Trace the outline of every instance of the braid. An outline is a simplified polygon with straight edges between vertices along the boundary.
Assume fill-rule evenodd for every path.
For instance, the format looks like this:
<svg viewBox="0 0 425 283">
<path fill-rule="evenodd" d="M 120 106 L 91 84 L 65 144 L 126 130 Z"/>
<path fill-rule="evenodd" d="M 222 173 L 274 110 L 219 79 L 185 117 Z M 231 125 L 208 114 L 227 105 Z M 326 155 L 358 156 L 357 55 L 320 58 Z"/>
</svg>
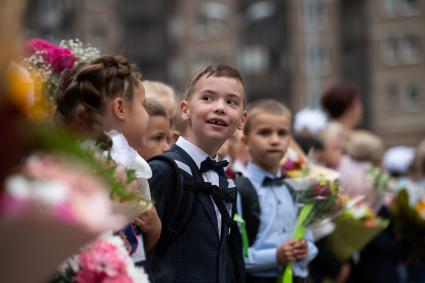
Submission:
<svg viewBox="0 0 425 283">
<path fill-rule="evenodd" d="M 67 125 L 72 129 L 90 136 L 95 139 L 104 147 L 110 147 L 110 141 L 104 133 L 103 115 L 104 111 L 105 101 L 121 95 L 130 101 L 133 96 L 134 88 L 138 86 L 141 76 L 137 69 L 127 61 L 124 57 L 116 56 L 102 56 L 88 64 L 81 64 L 70 70 L 67 70 L 62 73 L 58 88 L 55 94 L 56 110 L 56 117 L 58 121 Z"/>
</svg>

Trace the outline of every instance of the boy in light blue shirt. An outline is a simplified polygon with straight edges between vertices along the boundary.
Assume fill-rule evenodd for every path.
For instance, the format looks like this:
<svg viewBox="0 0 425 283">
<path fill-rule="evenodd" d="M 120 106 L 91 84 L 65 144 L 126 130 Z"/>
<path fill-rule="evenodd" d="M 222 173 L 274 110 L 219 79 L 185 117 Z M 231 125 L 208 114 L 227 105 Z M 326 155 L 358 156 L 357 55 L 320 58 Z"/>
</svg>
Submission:
<svg viewBox="0 0 425 283">
<path fill-rule="evenodd" d="M 317 249 L 313 243 L 311 233 L 307 233 L 306 238 L 301 240 L 293 240 L 292 237 L 297 216 L 297 209 L 288 187 L 283 184 L 280 161 L 285 154 L 291 139 L 291 113 L 282 103 L 271 99 L 257 101 L 248 111 L 248 117 L 244 129 L 244 141 L 249 147 L 252 160 L 247 166 L 244 175 L 251 182 L 257 193 L 260 209 L 260 225 L 255 240 L 248 250 L 248 256 L 244 259 L 248 275 L 247 282 L 275 282 L 280 273 L 285 265 L 292 261 L 295 282 L 299 281 L 308 276 L 307 264 L 317 255 Z"/>
</svg>

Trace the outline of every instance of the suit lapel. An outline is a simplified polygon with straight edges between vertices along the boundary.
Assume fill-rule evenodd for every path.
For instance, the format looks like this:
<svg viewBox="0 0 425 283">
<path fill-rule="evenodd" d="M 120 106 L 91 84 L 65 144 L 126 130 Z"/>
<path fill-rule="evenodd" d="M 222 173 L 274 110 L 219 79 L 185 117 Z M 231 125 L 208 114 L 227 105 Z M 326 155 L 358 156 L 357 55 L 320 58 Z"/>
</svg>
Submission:
<svg viewBox="0 0 425 283">
<path fill-rule="evenodd" d="M 206 213 L 213 227 L 217 237 L 218 238 L 219 233 L 218 228 L 218 224 L 217 217 L 214 205 L 213 206 L 213 201 L 210 196 L 210 195 L 203 193 L 198 193 L 198 198 Z"/>
</svg>

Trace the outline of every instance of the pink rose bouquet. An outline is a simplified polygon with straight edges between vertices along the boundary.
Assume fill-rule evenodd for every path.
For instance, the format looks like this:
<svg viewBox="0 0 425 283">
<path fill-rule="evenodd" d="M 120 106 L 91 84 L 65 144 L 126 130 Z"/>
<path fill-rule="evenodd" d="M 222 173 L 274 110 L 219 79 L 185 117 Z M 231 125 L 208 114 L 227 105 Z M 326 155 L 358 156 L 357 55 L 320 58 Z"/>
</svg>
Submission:
<svg viewBox="0 0 425 283">
<path fill-rule="evenodd" d="M 119 236 L 115 236 L 110 233 L 106 233 L 82 249 L 79 254 L 70 259 L 66 262 L 62 266 L 59 274 L 51 280 L 51 283 L 58 282 L 65 283 L 69 282 L 84 283 L 140 283 L 149 282 L 147 275 L 141 267 L 136 267 L 132 259 L 130 258 L 122 240 Z"/>
<path fill-rule="evenodd" d="M 38 52 L 42 57 L 45 62 L 51 66 L 54 72 L 61 73 L 65 69 L 73 67 L 78 60 L 73 54 L 71 50 L 67 48 L 62 48 L 48 41 L 41 39 L 36 38 L 29 41 L 26 46 L 26 50 L 30 56 Z"/>
<path fill-rule="evenodd" d="M 46 40 L 38 38 L 35 38 L 28 41 L 25 47 L 26 54 L 23 60 L 23 64 L 32 75 L 35 81 L 35 87 L 41 88 L 45 94 L 52 96 L 57 87 L 61 72 L 66 69 L 73 68 L 76 64 L 81 63 L 88 62 L 100 56 L 100 51 L 90 46 L 85 48 L 79 40 L 61 41 L 59 45 L 58 45 Z"/>
</svg>

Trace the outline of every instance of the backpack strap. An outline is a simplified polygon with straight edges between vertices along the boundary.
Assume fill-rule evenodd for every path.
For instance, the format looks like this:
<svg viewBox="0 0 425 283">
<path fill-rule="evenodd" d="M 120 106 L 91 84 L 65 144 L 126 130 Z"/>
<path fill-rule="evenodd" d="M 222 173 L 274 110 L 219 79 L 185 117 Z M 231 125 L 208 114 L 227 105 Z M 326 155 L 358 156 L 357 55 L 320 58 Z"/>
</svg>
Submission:
<svg viewBox="0 0 425 283">
<path fill-rule="evenodd" d="M 221 200 L 227 201 L 232 203 L 232 214 L 234 214 L 236 206 L 236 190 L 235 185 L 232 179 L 224 178 L 219 176 L 219 180 L 220 186 L 213 185 L 209 182 L 205 182 L 199 170 L 194 170 L 192 176 L 192 182 L 185 182 L 184 186 L 185 190 L 190 190 L 194 192 L 205 192 L 210 194 L 222 217 L 222 221 L 230 228 L 233 223 L 232 219 L 233 215 L 229 215 L 225 205 Z M 185 163 L 191 168 L 198 168 L 195 162 L 189 154 L 177 145 L 174 145 L 172 149 L 180 156 L 181 160 Z M 221 187 L 222 185 L 227 186 L 226 192 L 229 192 L 229 199 L 225 196 L 227 195 Z M 223 169 L 223 175 L 227 176 L 224 171 Z M 234 194 L 233 198 L 230 196 Z"/>
<path fill-rule="evenodd" d="M 199 170 L 193 170 L 190 168 L 197 168 L 195 161 L 182 149 L 178 145 L 173 145 L 172 149 L 160 155 L 156 156 L 148 161 L 160 160 L 165 162 L 174 169 L 176 180 L 176 188 L 173 189 L 170 197 L 173 208 L 166 214 L 162 220 L 163 228 L 160 239 L 161 244 L 157 244 L 156 252 L 160 253 L 165 251 L 171 242 L 177 238 L 185 228 L 192 214 L 193 205 L 196 197 L 197 196 L 196 191 L 208 190 L 213 189 L 205 186 L 209 184 L 204 182 Z M 220 213 L 224 214 L 227 213 L 226 209 L 223 203 L 219 202 Z M 234 188 L 233 180 L 227 180 L 229 183 L 229 188 Z M 232 223 L 228 223 L 230 228 Z M 233 212 L 235 211 L 235 207 L 233 207 Z"/>
<path fill-rule="evenodd" d="M 191 215 L 195 194 L 192 192 L 184 189 L 184 185 L 188 183 L 193 183 L 192 169 L 185 163 L 181 160 L 181 156 L 177 153 L 173 151 L 168 151 L 149 160 L 160 160 L 166 162 L 171 167 L 172 167 L 176 177 L 176 186 L 171 193 L 171 202 L 173 206 L 165 216 L 165 219 L 162 219 L 163 225 L 163 229 L 161 233 L 160 240 L 161 244 L 157 244 L 156 250 L 158 253 L 165 252 L 171 242 L 173 242 L 181 233 L 184 229 Z"/>
<path fill-rule="evenodd" d="M 239 176 L 234 180 L 236 184 L 237 189 L 241 198 L 242 212 L 242 216 L 244 220 L 245 220 L 249 246 L 252 246 L 256 238 L 259 229 L 260 223 L 260 216 L 261 212 L 257 193 L 253 185 L 247 177 Z"/>
</svg>

